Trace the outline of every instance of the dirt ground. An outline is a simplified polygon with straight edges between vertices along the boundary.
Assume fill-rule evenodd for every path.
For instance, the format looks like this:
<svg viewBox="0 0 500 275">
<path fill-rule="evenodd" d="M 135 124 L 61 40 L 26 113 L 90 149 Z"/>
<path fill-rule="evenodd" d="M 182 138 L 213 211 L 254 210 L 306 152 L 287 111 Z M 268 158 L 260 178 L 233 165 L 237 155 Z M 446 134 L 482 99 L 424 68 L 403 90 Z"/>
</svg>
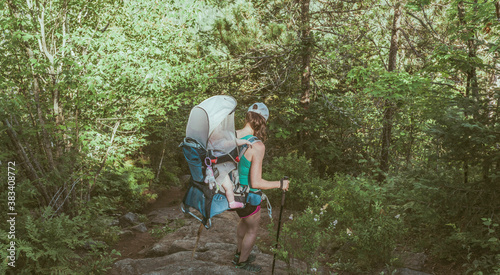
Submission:
<svg viewBox="0 0 500 275">
<path fill-rule="evenodd" d="M 144 249 L 144 248 L 152 246 L 158 240 L 152 237 L 149 231 L 143 233 L 138 232 L 133 235 L 124 237 L 118 241 L 118 243 L 112 248 L 120 252 L 121 256 L 117 257 L 116 260 L 128 258 L 136 259 L 145 257 L 138 253 Z M 144 210 L 140 214 L 147 214 L 155 210 L 179 204 L 181 203 L 184 193 L 180 188 L 172 187 L 167 190 L 165 190 L 159 194 L 157 199 L 152 203 L 146 206 Z"/>
<path fill-rule="evenodd" d="M 117 257 L 116 260 L 119 260 L 127 258 L 137 259 L 144 258 L 144 254 L 139 254 L 139 252 L 147 247 L 151 247 L 158 240 L 152 237 L 149 231 L 144 233 L 139 233 L 137 232 L 133 235 L 124 237 L 117 242 L 112 248 L 120 252 L 121 256 Z M 185 192 L 183 189 L 176 187 L 172 187 L 160 193 L 155 201 L 144 208 L 145 209 L 140 213 L 146 215 L 155 210 L 173 206 L 180 205 Z M 256 244 L 264 250 L 268 250 L 275 238 L 275 236 L 266 235 L 268 225 L 271 221 L 264 206 L 263 207 L 261 225 L 261 233 L 257 240 Z M 276 224 L 279 214 L 279 207 L 275 207 L 272 212 Z M 285 210 L 282 215 L 282 219 L 285 220 L 290 215 L 289 211 Z M 210 230 L 202 232 L 202 234 L 210 234 Z"/>
</svg>

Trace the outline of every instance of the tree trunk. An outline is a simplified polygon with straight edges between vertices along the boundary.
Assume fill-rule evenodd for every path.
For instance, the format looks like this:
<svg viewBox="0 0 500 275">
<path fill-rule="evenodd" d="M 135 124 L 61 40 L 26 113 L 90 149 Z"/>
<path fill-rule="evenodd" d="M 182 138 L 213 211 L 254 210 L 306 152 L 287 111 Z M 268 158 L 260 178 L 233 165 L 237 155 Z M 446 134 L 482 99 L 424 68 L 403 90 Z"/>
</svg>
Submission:
<svg viewBox="0 0 500 275">
<path fill-rule="evenodd" d="M 3 122 L 7 129 L 7 133 L 12 143 L 16 149 L 18 158 L 22 160 L 21 164 L 27 176 L 33 184 L 38 191 L 42 194 L 43 205 L 47 205 L 50 199 L 43 185 L 40 184 L 40 179 L 38 175 L 36 170 L 33 165 L 18 137 L 17 133 L 7 119 L 4 119 Z"/>
<path fill-rule="evenodd" d="M 409 168 L 411 164 L 412 154 L 412 149 L 414 142 L 414 128 L 415 122 L 413 117 L 411 117 L 410 122 L 409 144 L 407 149 L 406 158 L 406 164 L 407 168 Z"/>
<path fill-rule="evenodd" d="M 43 146 L 50 168 L 55 171 L 56 169 L 55 163 L 53 157 L 49 135 L 47 131 L 46 131 L 44 115 L 41 107 L 40 96 L 40 90 L 37 77 L 34 72 L 34 68 L 32 68 L 33 72 L 32 77 L 33 75 L 33 90 L 36 108 L 37 109 L 38 121 L 40 125 L 43 142 Z M 34 57 L 29 47 L 27 50 L 30 56 L 30 59 Z"/>
<path fill-rule="evenodd" d="M 395 105 L 391 100 L 385 100 L 384 104 L 383 121 L 383 126 L 381 140 L 380 172 L 378 177 L 378 181 L 381 182 L 385 179 L 385 175 L 389 169 L 389 162 L 391 141 L 393 121 L 392 121 L 396 110 Z M 400 2 L 397 2 L 394 8 L 394 15 L 392 27 L 388 66 L 388 71 L 390 72 L 396 69 L 397 56 L 398 48 L 398 31 L 400 24 L 401 10 L 401 6 Z"/>
<path fill-rule="evenodd" d="M 301 10 L 301 31 L 300 31 L 302 47 L 301 51 L 302 55 L 301 74 L 301 82 L 302 94 L 300 102 L 306 110 L 309 106 L 311 93 L 311 70 L 310 66 L 312 53 L 311 52 L 312 48 L 310 18 L 310 0 L 300 0 Z"/>
<path fill-rule="evenodd" d="M 94 186 L 95 188 L 97 181 L 97 180 L 100 174 L 100 173 L 104 167 L 108 156 L 110 151 L 111 151 L 115 137 L 117 130 L 121 122 L 119 119 L 115 124 L 110 142 L 110 144 L 104 156 L 100 166 L 99 167 L 94 177 L 93 184 L 92 186 L 90 182 L 89 183 L 88 192 L 87 196 L 87 200 L 90 200 L 90 194 Z"/>
<path fill-rule="evenodd" d="M 303 125 L 307 125 L 308 115 L 308 111 L 311 100 L 311 68 L 310 66 L 312 54 L 312 42 L 310 21 L 311 17 L 310 12 L 310 0 L 299 0 L 298 3 L 300 7 L 300 15 L 299 13 L 300 27 L 298 33 L 300 41 L 300 82 L 301 80 L 300 89 L 301 93 L 300 98 L 300 105 L 303 111 L 302 115 L 298 117 L 298 124 Z M 298 144 L 297 142 L 299 148 L 304 151 L 308 151 L 307 144 L 315 138 L 311 137 L 316 133 L 306 130 L 308 129 L 302 129 L 297 132 Z M 310 157 L 314 159 L 314 156 Z"/>
<path fill-rule="evenodd" d="M 466 32 L 469 36 L 469 37 L 466 43 L 467 44 L 468 58 L 469 65 L 466 71 L 466 98 L 470 98 L 471 96 L 474 100 L 474 104 L 476 103 L 479 95 L 479 88 L 477 78 L 477 71 L 476 67 L 472 63 L 477 54 L 477 46 L 474 40 L 475 35 L 471 29 L 467 29 Z M 460 1 L 457 6 L 458 12 L 459 21 L 461 25 L 465 25 L 465 11 L 464 2 Z M 464 157 L 464 184 L 468 183 L 469 162 L 466 154 Z M 473 112 L 472 115 L 475 120 L 478 117 L 477 108 L 473 108 Z M 466 118 L 469 114 L 465 111 Z M 473 2 L 477 3 L 477 0 Z"/>
<path fill-rule="evenodd" d="M 44 113 L 43 114 L 40 98 L 40 90 L 38 78 L 35 69 L 31 63 L 31 66 L 33 85 L 32 89 L 34 97 L 36 109 L 37 109 L 38 122 L 41 129 L 43 141 L 43 145 L 42 146 L 44 150 L 51 170 L 57 171 L 54 161 L 51 148 L 51 144 L 48 132 L 46 131 Z M 12 17 L 17 19 L 19 18 L 18 11 L 17 7 L 13 1 L 9 1 L 8 3 L 10 10 L 9 10 Z M 30 59 L 36 59 L 32 50 L 27 42 L 24 42 L 24 50 L 29 58 Z M 17 27 L 20 31 L 23 31 L 23 27 L 20 23 Z"/>
<path fill-rule="evenodd" d="M 500 1 L 496 1 L 498 2 L 495 2 L 495 6 L 496 10 L 497 21 L 499 21 L 500 23 Z"/>
</svg>

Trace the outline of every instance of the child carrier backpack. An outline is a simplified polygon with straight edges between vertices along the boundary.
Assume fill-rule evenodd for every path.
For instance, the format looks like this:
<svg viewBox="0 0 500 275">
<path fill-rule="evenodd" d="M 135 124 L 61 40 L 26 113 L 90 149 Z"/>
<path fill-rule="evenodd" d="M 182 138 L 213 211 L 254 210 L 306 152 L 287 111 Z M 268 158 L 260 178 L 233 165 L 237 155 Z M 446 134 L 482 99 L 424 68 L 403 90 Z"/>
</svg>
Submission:
<svg viewBox="0 0 500 275">
<path fill-rule="evenodd" d="M 236 143 L 236 136 L 234 122 L 234 113 L 237 103 L 232 96 L 219 95 L 206 99 L 191 110 L 186 129 L 186 136 L 180 145 L 190 170 L 191 176 L 188 187 L 181 206 L 183 212 L 191 215 L 203 223 L 208 230 L 211 226 L 211 217 L 230 209 L 225 194 L 219 186 L 224 179 L 229 176 L 233 184 L 233 189 L 235 200 L 244 203 L 249 190 L 249 186 L 243 186 L 239 184 L 237 169 L 239 160 L 246 148 L 240 150 Z M 201 217 L 192 212 L 191 208 L 197 209 Z"/>
</svg>

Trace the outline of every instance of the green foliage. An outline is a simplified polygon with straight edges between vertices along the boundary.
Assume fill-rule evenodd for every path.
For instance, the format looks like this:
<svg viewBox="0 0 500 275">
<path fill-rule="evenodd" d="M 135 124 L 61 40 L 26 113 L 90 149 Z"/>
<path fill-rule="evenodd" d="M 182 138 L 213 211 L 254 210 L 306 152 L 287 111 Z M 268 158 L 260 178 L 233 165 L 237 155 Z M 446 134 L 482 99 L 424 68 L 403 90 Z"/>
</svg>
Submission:
<svg viewBox="0 0 500 275">
<path fill-rule="evenodd" d="M 323 242 L 327 240 L 327 231 L 320 226 L 320 216 L 311 209 L 307 209 L 301 214 L 296 216 L 292 216 L 293 221 L 288 221 L 283 228 L 280 234 L 280 248 L 278 253 L 288 264 L 291 259 L 299 259 L 307 263 L 308 269 L 313 268 L 317 268 L 324 257 L 321 249 L 324 244 Z"/>
<path fill-rule="evenodd" d="M 111 210 L 118 205 L 125 207 L 130 210 L 136 210 L 141 208 L 149 201 L 156 199 L 157 195 L 152 192 L 152 185 L 154 177 L 152 171 L 148 168 L 144 168 L 136 167 L 132 161 L 127 161 L 124 166 L 104 172 L 102 177 L 95 187 L 94 192 L 94 196 L 97 197 L 96 206 L 100 205 L 99 200 L 107 205 L 101 205 L 105 209 L 109 209 Z M 110 204 L 109 198 L 111 198 L 111 202 Z"/>
<path fill-rule="evenodd" d="M 367 272 L 379 262 L 391 263 L 389 252 L 397 240 L 451 261 L 465 263 L 466 273 L 498 273 L 498 184 L 499 178 L 498 55 L 500 30 L 494 2 L 412 0 L 403 5 L 395 71 L 387 72 L 394 9 L 392 3 L 326 1 L 312 2 L 306 15 L 300 4 L 305 1 L 69 1 L 51 0 L 39 5 L 26 1 L 5 1 L 0 4 L 0 65 L 0 162 L 17 161 L 17 204 L 24 209 L 19 224 L 21 239 L 19 263 L 30 273 L 75 273 L 75 267 L 85 273 L 105 273 L 114 252 L 77 252 L 85 240 L 116 242 L 116 228 L 108 226 L 110 214 L 139 208 L 155 197 L 156 186 L 178 183 L 177 175 L 189 172 L 177 147 L 182 138 L 191 105 L 215 94 L 231 94 L 239 101 L 236 117 L 242 116 L 251 102 L 264 101 L 271 109 L 264 178 L 274 180 L 289 175 L 292 180 L 286 208 L 301 212 L 283 228 L 288 248 L 279 252 L 284 258 L 299 257 L 313 267 L 321 264 L 355 272 Z M 386 182 L 378 184 L 370 180 L 380 172 L 380 135 L 385 124 L 382 111 L 388 101 L 393 107 L 389 171 Z M 306 84 L 310 86 L 310 104 L 300 102 Z M 43 214 L 53 198 L 53 209 L 58 211 L 51 219 Z M 312 76 L 308 83 L 302 83 L 306 62 Z M 269 190 L 271 201 L 280 202 L 280 191 Z M 0 191 L 0 203 L 6 204 L 5 190 Z M 160 235 L 171 229 L 159 228 L 153 231 Z M 69 194 L 55 200 L 61 190 Z M 407 228 L 406 239 L 398 238 Z M 79 264 L 71 266 L 80 255 Z"/>
<path fill-rule="evenodd" d="M 487 101 L 477 101 L 473 103 L 466 99 L 456 98 L 458 106 L 447 109 L 445 115 L 440 117 L 436 118 L 436 125 L 428 130 L 434 137 L 439 140 L 443 150 L 442 157 L 450 161 L 462 161 L 466 160 L 476 165 L 485 166 L 489 166 L 498 160 L 498 156 L 495 156 L 494 151 L 498 150 L 491 145 L 500 142 L 500 137 L 496 133 L 499 128 L 495 123 L 493 123 L 486 113 L 489 108 Z"/>
<path fill-rule="evenodd" d="M 324 211 L 325 219 L 324 224 L 333 232 L 332 243 L 336 243 L 338 250 L 334 253 L 330 262 L 333 265 L 341 266 L 352 261 L 356 264 L 356 268 L 363 270 L 372 268 L 383 262 L 389 263 L 392 252 L 404 231 L 401 220 L 401 214 L 386 199 L 392 188 L 391 184 L 380 186 L 373 180 L 363 177 L 338 176 L 334 178 L 335 185 L 329 190 Z"/>
<path fill-rule="evenodd" d="M 400 212 L 404 220 L 405 226 L 408 230 L 408 237 L 414 241 L 414 246 L 423 249 L 429 249 L 435 256 L 451 262 L 461 262 L 469 272 L 484 272 L 489 275 L 495 268 L 495 259 L 498 252 L 498 235 L 496 223 L 492 218 L 481 218 L 481 215 L 488 213 L 489 206 L 482 203 L 491 201 L 493 197 L 481 193 L 480 186 L 473 187 L 463 183 L 460 171 L 454 171 L 450 169 L 445 173 L 437 172 L 433 169 L 425 169 L 421 171 L 415 170 L 404 173 L 398 178 L 394 178 L 394 186 L 399 186 L 388 196 L 393 204 Z M 474 209 L 471 209 L 470 201 L 475 201 Z"/>
<path fill-rule="evenodd" d="M 112 265 L 115 261 L 116 256 L 120 256 L 120 253 L 114 249 L 110 252 L 104 251 L 97 249 L 93 248 L 87 256 L 81 260 L 81 266 L 79 266 L 78 271 L 79 274 L 106 274 L 110 270 Z M 71 272 L 74 273 L 74 271 Z"/>
<path fill-rule="evenodd" d="M 311 193 L 318 193 L 321 189 L 322 184 L 317 183 L 323 181 L 318 177 L 318 173 L 312 168 L 311 161 L 295 153 L 282 157 L 273 158 L 267 165 L 264 165 L 264 171 L 263 178 L 271 180 L 278 180 L 287 175 L 290 179 L 290 186 L 289 191 L 287 194 L 287 200 L 294 202 L 287 205 L 287 208 L 297 210 L 303 210 L 309 206 L 311 202 Z M 279 190 L 270 190 L 266 192 L 272 202 L 280 201 L 281 193 Z"/>
<path fill-rule="evenodd" d="M 500 259 L 500 243 L 499 239 L 500 235 L 497 231 L 498 227 L 498 223 L 493 222 L 491 218 L 482 218 L 483 229 L 475 232 L 461 230 L 454 224 L 449 224 L 453 229 L 453 231 L 445 241 L 447 251 L 454 251 L 457 258 L 456 260 L 465 260 L 466 262 L 465 267 L 467 267 L 466 273 L 481 274 L 495 274 L 500 271 L 500 265 L 498 260 Z"/>
<path fill-rule="evenodd" d="M 429 89 L 429 80 L 423 77 L 412 75 L 406 72 L 388 72 L 382 69 L 368 69 L 361 67 L 355 67 L 349 73 L 348 77 L 353 83 L 362 87 L 366 87 L 363 91 L 371 96 L 396 101 L 400 101 L 406 97 L 411 97 L 414 99 L 419 99 L 427 93 Z M 369 81 L 373 81 L 372 82 L 368 84 Z"/>
<path fill-rule="evenodd" d="M 80 217 L 71 218 L 65 215 L 61 215 L 50 218 L 46 218 L 51 214 L 51 210 L 46 210 L 44 216 L 39 218 L 34 218 L 28 215 L 24 217 L 18 216 L 16 231 L 16 242 L 18 257 L 16 263 L 16 269 L 26 274 L 45 274 L 53 272 L 69 272 L 72 268 L 74 261 L 80 257 L 75 252 L 76 249 L 82 247 L 89 238 L 88 233 L 84 228 L 85 221 Z"/>
<path fill-rule="evenodd" d="M 291 220 L 286 222 L 283 228 L 283 238 L 281 242 L 282 247 L 279 251 L 279 255 L 286 259 L 297 258 L 306 262 L 309 267 L 316 267 L 320 264 L 328 263 L 338 269 L 344 269 L 352 271 L 367 271 L 382 263 L 389 263 L 391 259 L 391 253 L 404 232 L 401 213 L 387 201 L 388 194 L 393 191 L 394 186 L 390 184 L 380 186 L 375 181 L 363 176 L 357 178 L 345 175 L 338 175 L 332 178 L 324 179 L 319 178 L 307 159 L 291 154 L 286 157 L 275 158 L 270 164 L 266 176 L 276 178 L 279 173 L 289 173 L 292 179 L 289 191 L 286 195 L 288 209 L 300 210 L 298 214 L 292 215 Z M 279 201 L 278 194 L 267 192 L 272 201 Z"/>
</svg>

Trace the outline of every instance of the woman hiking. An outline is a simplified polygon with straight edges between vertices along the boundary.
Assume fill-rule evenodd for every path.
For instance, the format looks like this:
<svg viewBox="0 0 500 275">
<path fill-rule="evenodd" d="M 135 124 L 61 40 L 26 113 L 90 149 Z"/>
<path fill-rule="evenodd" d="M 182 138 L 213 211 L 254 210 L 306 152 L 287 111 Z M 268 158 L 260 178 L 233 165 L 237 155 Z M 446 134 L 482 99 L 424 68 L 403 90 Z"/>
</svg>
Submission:
<svg viewBox="0 0 500 275">
<path fill-rule="evenodd" d="M 248 197 L 248 202 L 245 208 L 235 210 L 240 218 L 237 228 L 237 250 L 234 256 L 233 264 L 238 268 L 254 272 L 258 272 L 262 269 L 259 265 L 251 264 L 255 259 L 255 255 L 249 255 L 255 243 L 259 227 L 261 210 L 260 204 L 261 200 L 260 190 L 280 188 L 286 191 L 289 186 L 289 180 L 277 181 L 267 181 L 262 178 L 262 165 L 265 152 L 265 146 L 262 142 L 266 140 L 266 123 L 269 116 L 269 111 L 264 103 L 255 103 L 248 109 L 245 119 L 245 126 L 241 129 L 236 131 L 237 138 L 248 140 L 254 137 L 259 139 L 249 147 L 240 161 L 238 168 L 240 183 L 242 185 L 249 185 L 250 189 L 250 193 Z"/>
</svg>

